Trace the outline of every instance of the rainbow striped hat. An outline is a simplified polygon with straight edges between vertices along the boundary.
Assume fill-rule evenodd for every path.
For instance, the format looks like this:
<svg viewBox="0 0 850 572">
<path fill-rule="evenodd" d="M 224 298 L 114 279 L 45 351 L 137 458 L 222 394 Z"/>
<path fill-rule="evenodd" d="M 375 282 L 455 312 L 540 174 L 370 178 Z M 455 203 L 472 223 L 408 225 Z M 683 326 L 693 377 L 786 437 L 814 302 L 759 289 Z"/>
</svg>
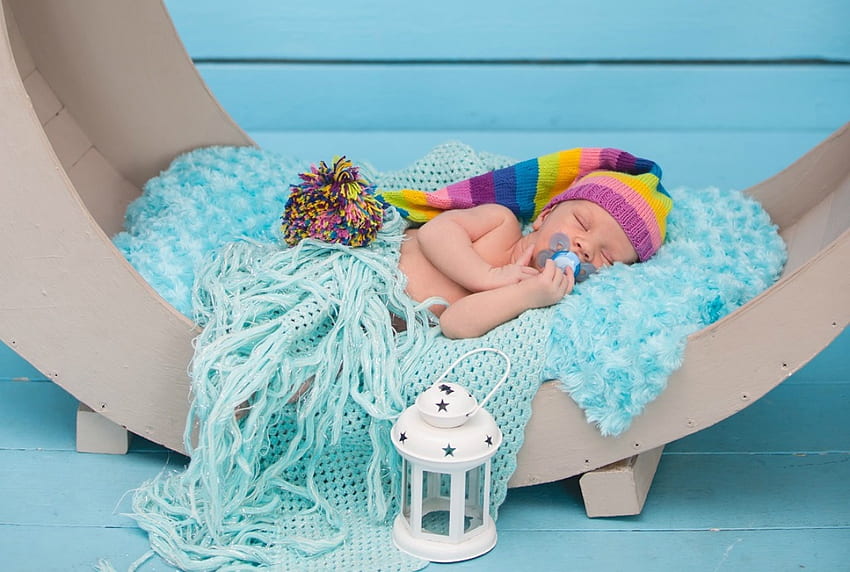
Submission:
<svg viewBox="0 0 850 572">
<path fill-rule="evenodd" d="M 581 199 L 593 202 L 605 209 L 620 224 L 636 252 L 640 261 L 644 261 L 651 257 L 660 247 L 666 237 L 666 217 L 672 207 L 672 200 L 661 185 L 658 176 L 652 173 L 633 175 L 612 171 L 594 171 L 580 179 L 561 193 L 552 198 L 541 213 L 547 212 L 564 201 Z"/>
<path fill-rule="evenodd" d="M 379 191 L 384 200 L 398 209 L 402 216 L 413 222 L 424 223 L 443 211 L 495 203 L 508 207 L 520 220 L 529 221 L 566 200 L 580 199 L 592 201 L 605 209 L 619 222 L 636 251 L 640 262 L 650 258 L 663 243 L 666 233 L 666 218 L 672 207 L 672 200 L 660 181 L 662 169 L 653 161 L 636 157 L 624 151 L 611 148 L 577 148 L 558 152 L 525 161 L 451 184 L 435 191 L 421 191 L 409 189 L 394 191 Z"/>
</svg>

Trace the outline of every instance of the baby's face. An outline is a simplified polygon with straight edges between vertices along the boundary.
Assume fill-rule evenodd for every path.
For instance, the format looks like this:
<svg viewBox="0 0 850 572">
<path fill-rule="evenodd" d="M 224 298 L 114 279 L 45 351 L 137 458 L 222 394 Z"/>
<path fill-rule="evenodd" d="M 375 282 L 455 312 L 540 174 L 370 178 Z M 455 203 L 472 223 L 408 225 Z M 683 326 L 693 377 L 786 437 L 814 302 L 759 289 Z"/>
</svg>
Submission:
<svg viewBox="0 0 850 572">
<path fill-rule="evenodd" d="M 538 253 L 548 248 L 552 236 L 557 233 L 562 233 L 568 236 L 571 242 L 570 249 L 584 262 L 589 262 L 597 268 L 619 262 L 630 264 L 638 260 L 637 254 L 619 223 L 604 209 L 595 203 L 584 200 L 569 200 L 561 203 L 534 222 L 533 227 L 537 234 L 532 261 L 536 261 Z"/>
</svg>

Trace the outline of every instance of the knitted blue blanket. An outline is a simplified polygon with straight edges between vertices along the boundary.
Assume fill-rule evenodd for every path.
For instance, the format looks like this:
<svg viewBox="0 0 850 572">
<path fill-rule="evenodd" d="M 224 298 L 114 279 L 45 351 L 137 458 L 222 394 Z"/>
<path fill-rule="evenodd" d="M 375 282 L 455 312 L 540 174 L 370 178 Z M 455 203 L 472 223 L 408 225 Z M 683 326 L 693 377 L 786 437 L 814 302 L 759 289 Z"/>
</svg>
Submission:
<svg viewBox="0 0 850 572">
<path fill-rule="evenodd" d="M 617 265 L 577 286 L 547 318 L 535 318 L 549 334 L 541 380 L 557 378 L 603 435 L 619 435 L 665 387 L 667 376 L 681 364 L 686 337 L 738 308 L 777 280 L 785 260 L 785 246 L 761 205 L 739 192 L 714 189 L 694 190 L 671 189 L 675 206 L 669 217 L 667 243 L 651 261 L 628 267 Z M 193 317 L 191 294 L 196 271 L 207 255 L 234 239 L 247 238 L 270 244 L 279 242 L 278 221 L 286 201 L 289 185 L 298 180 L 297 173 L 309 169 L 309 163 L 251 148 L 207 148 L 179 156 L 167 170 L 147 184 L 143 194 L 127 211 L 125 230 L 114 238 L 114 243 L 141 275 L 167 300 L 187 316 Z M 382 174 L 366 165 L 362 173 L 384 189 L 412 188 L 435 189 L 464 178 L 515 163 L 513 159 L 475 151 L 464 144 L 452 143 L 439 146 L 405 170 Z"/>
</svg>

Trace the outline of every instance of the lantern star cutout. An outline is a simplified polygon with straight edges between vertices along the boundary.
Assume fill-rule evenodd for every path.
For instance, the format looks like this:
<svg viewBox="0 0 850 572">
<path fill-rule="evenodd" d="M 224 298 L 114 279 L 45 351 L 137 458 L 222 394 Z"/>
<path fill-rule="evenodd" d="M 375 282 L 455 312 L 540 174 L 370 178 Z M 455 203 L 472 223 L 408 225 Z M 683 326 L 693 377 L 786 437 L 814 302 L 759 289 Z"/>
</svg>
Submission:
<svg viewBox="0 0 850 572">
<path fill-rule="evenodd" d="M 447 411 L 448 402 L 447 404 L 443 398 L 440 403 L 435 404 L 438 408 L 438 412 L 441 411 Z"/>
<path fill-rule="evenodd" d="M 446 447 L 443 448 L 444 454 L 445 452 L 444 456 L 454 456 L 454 451 L 457 449 L 453 447 L 452 448 L 449 442 Z"/>
<path fill-rule="evenodd" d="M 488 446 L 492 446 L 493 445 L 492 436 L 488 435 L 487 434 L 485 441 L 485 442 Z"/>
<path fill-rule="evenodd" d="M 399 436 L 399 442 L 401 442 L 403 444 L 408 438 L 406 434 L 406 432 L 401 432 Z"/>
<path fill-rule="evenodd" d="M 438 389 L 443 392 L 447 395 L 448 395 L 454 392 L 454 391 L 450 386 L 445 384 L 441 384 Z"/>
</svg>

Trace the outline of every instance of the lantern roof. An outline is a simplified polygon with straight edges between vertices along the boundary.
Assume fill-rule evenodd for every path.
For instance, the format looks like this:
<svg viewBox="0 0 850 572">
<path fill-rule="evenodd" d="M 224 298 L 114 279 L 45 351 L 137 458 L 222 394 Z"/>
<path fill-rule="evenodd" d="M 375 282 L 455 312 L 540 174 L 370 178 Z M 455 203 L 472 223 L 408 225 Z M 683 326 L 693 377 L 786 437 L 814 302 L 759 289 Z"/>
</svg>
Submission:
<svg viewBox="0 0 850 572">
<path fill-rule="evenodd" d="M 411 461 L 425 462 L 432 466 L 439 465 L 477 464 L 485 461 L 495 453 L 502 441 L 502 434 L 493 417 L 484 409 L 478 409 L 467 418 L 463 424 L 453 427 L 437 427 L 427 422 L 416 405 L 408 408 L 401 414 L 392 429 L 391 434 L 394 445 L 401 455 Z"/>
<path fill-rule="evenodd" d="M 437 427 L 455 427 L 465 423 L 478 407 L 478 403 L 472 394 L 462 386 L 456 383 L 448 381 L 441 381 L 434 384 L 418 396 L 415 402 L 416 407 L 427 423 Z"/>
</svg>

